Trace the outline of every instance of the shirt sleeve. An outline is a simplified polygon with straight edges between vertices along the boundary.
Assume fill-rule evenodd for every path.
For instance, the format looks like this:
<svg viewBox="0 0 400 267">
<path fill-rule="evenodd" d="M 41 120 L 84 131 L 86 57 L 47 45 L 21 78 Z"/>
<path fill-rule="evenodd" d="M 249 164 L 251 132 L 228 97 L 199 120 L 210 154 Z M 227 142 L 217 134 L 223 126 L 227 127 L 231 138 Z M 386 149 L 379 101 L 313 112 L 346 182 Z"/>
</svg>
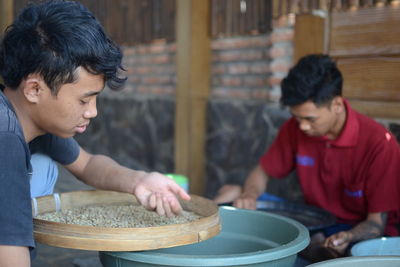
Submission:
<svg viewBox="0 0 400 267">
<path fill-rule="evenodd" d="M 32 213 L 30 196 L 29 177 L 29 154 L 28 149 L 24 142 L 17 135 L 9 133 L 0 133 L 0 223 L 0 244 L 7 245 L 34 247 Z"/>
<path fill-rule="evenodd" d="M 382 141 L 374 145 L 372 152 L 374 155 L 369 165 L 366 187 L 366 195 L 368 208 L 368 212 L 381 212 L 399 209 L 400 207 L 400 180 L 400 148 L 394 136 L 386 132 L 386 136 L 382 136 L 380 140 Z"/>
<path fill-rule="evenodd" d="M 277 178 L 283 178 L 287 176 L 295 167 L 296 141 L 296 136 L 297 128 L 296 121 L 292 118 L 285 122 L 280 129 L 277 137 L 269 148 L 266 152 L 261 158 L 259 162 L 266 174 L 272 177 Z"/>
<path fill-rule="evenodd" d="M 32 153 L 41 152 L 48 155 L 54 160 L 60 163 L 60 164 L 67 165 L 75 161 L 79 155 L 80 147 L 76 140 L 72 138 L 63 138 L 55 136 L 56 135 L 47 134 L 34 139 L 30 144 L 30 149 Z"/>
</svg>

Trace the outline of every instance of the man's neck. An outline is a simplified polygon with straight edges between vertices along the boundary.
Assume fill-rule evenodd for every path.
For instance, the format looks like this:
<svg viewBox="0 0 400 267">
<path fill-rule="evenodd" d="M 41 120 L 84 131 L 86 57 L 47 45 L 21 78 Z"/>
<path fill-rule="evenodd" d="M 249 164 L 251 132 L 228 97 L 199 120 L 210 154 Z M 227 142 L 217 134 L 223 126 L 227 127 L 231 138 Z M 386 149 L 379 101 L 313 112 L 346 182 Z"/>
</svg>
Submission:
<svg viewBox="0 0 400 267">
<path fill-rule="evenodd" d="M 336 139 L 340 135 L 344 128 L 346 122 L 347 116 L 347 109 L 345 108 L 344 107 L 343 112 L 339 113 L 336 121 L 334 125 L 331 130 L 330 130 L 326 136 L 328 139 L 332 140 Z"/>
<path fill-rule="evenodd" d="M 19 90 L 12 90 L 6 87 L 3 92 L 11 104 L 15 112 L 23 131 L 25 140 L 27 143 L 31 141 L 38 136 L 43 134 L 36 126 L 29 114 L 30 114 L 28 104 L 24 98 L 23 93 Z"/>
</svg>

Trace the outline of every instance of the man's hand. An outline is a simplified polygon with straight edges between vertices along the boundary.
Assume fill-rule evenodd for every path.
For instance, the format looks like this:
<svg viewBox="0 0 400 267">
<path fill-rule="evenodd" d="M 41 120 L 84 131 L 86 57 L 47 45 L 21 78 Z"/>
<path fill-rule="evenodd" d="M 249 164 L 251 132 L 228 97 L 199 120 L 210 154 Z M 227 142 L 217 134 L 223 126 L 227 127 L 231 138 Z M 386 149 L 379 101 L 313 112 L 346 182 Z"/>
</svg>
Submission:
<svg viewBox="0 0 400 267">
<path fill-rule="evenodd" d="M 181 213 L 182 209 L 177 196 L 185 200 L 190 200 L 190 196 L 177 184 L 170 178 L 166 176 L 156 172 L 150 173 L 144 173 L 140 179 L 137 183 L 134 188 L 134 194 L 137 198 L 140 203 L 149 210 L 155 210 L 158 214 L 167 216 L 168 217 L 172 217 Z"/>
<path fill-rule="evenodd" d="M 258 194 L 248 193 L 244 193 L 236 200 L 235 200 L 233 205 L 238 208 L 250 209 L 255 210 L 256 208 L 256 203 L 258 196 Z"/>
<path fill-rule="evenodd" d="M 350 244 L 353 238 L 351 232 L 347 231 L 343 231 L 332 235 L 325 239 L 323 246 L 327 248 L 333 249 L 336 252 L 340 255 L 344 255 L 346 250 Z"/>
<path fill-rule="evenodd" d="M 230 184 L 226 184 L 221 187 L 213 201 L 218 204 L 227 203 L 233 202 L 235 200 L 240 196 L 242 191 L 242 187 L 240 185 Z"/>
<path fill-rule="evenodd" d="M 269 178 L 260 165 L 258 165 L 250 173 L 246 180 L 243 188 L 243 192 L 238 199 L 234 202 L 234 206 L 240 208 L 252 209 L 255 210 L 256 208 L 256 201 L 261 194 L 265 192 L 267 184 Z"/>
<path fill-rule="evenodd" d="M 375 238 L 381 236 L 383 233 L 386 225 L 387 215 L 385 212 L 380 212 L 376 213 L 369 213 L 365 221 L 363 221 L 358 224 L 349 231 L 345 231 L 339 232 L 327 238 L 324 242 L 324 247 L 329 248 L 334 250 L 342 256 L 343 256 L 350 243 L 357 242 L 363 240 Z"/>
<path fill-rule="evenodd" d="M 153 210 L 161 215 L 165 215 L 169 217 L 180 214 L 182 210 L 178 197 L 186 200 L 190 200 L 190 196 L 174 181 L 170 178 L 157 172 L 148 173 L 143 171 L 136 171 L 122 166 L 107 156 L 99 155 L 93 155 L 84 151 L 81 147 L 80 153 L 76 161 L 68 165 L 64 166 L 78 178 L 85 183 L 99 189 L 130 193 L 135 195 L 140 203 L 149 210 Z"/>
</svg>

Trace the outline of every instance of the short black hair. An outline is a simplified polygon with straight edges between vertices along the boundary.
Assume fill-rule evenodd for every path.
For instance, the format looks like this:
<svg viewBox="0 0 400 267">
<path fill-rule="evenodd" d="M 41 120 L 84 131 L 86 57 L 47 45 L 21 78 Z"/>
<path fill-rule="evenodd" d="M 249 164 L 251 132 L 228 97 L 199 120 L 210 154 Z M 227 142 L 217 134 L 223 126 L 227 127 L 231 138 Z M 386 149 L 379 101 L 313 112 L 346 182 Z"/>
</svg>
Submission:
<svg viewBox="0 0 400 267">
<path fill-rule="evenodd" d="M 122 59 L 122 53 L 119 47 L 108 37 L 100 23 L 89 10 L 78 2 L 62 0 L 51 0 L 36 4 L 32 3 L 22 10 L 13 23 L 6 29 L 4 37 L 0 46 L 0 73 L 6 86 L 15 90 L 29 74 L 40 74 L 49 88 L 55 95 L 63 84 L 76 81 L 76 71 L 78 67 L 82 67 L 89 72 L 95 75 L 103 75 L 105 83 L 112 89 L 118 89 L 122 87 L 126 79 L 118 77 L 120 71 L 125 71 L 121 65 Z"/>
<path fill-rule="evenodd" d="M 297 64 L 292 68 L 290 70 L 286 78 L 283 79 L 281 85 L 282 93 L 280 101 L 283 105 L 291 107 L 302 104 L 308 101 L 312 101 L 315 105 L 319 106 L 329 103 L 334 97 L 342 95 L 342 86 L 343 80 L 342 75 L 335 63 L 328 55 L 318 54 L 313 54 L 301 58 Z"/>
</svg>

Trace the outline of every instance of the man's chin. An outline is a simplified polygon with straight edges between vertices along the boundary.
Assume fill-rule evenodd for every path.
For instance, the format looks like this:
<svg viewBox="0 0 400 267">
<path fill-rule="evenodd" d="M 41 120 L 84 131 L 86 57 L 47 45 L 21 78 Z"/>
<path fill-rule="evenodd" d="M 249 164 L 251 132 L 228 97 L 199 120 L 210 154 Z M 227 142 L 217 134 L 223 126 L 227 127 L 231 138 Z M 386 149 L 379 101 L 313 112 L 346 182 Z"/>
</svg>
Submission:
<svg viewBox="0 0 400 267">
<path fill-rule="evenodd" d="M 69 133 L 64 132 L 60 133 L 61 132 L 50 132 L 50 134 L 54 135 L 61 138 L 70 138 L 75 136 L 76 134 L 76 132 L 67 132 Z"/>
</svg>

